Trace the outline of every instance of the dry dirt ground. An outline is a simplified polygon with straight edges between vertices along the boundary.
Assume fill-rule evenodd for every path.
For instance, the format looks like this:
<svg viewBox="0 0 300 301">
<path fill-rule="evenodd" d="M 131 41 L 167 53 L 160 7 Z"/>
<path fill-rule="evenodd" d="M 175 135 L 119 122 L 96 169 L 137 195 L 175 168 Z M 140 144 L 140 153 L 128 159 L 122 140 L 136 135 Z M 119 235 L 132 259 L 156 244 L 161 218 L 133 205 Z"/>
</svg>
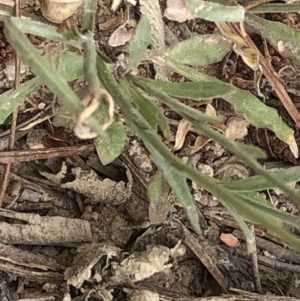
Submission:
<svg viewBox="0 0 300 301">
<path fill-rule="evenodd" d="M 190 187 L 196 202 L 203 232 L 202 238 L 194 233 L 183 209 L 175 196 L 166 191 L 164 206 L 156 208 L 148 204 L 147 183 L 157 169 L 143 144 L 129 129 L 126 146 L 120 157 L 107 166 L 102 166 L 91 142 L 79 142 L 68 127 L 63 127 L 52 115 L 53 94 L 43 86 L 20 107 L 18 116 L 15 147 L 9 181 L 0 213 L 0 284 L 1 300 L 7 301 L 18 300 L 90 300 L 139 300 L 143 301 L 170 300 L 300 300 L 300 255 L 288 249 L 260 227 L 255 227 L 257 250 L 257 260 L 246 253 L 244 238 L 236 223 L 215 198 L 191 182 Z M 196 152 L 190 152 L 189 142 L 196 137 L 192 134 L 187 136 L 178 156 L 187 158 L 190 163 L 210 175 L 225 180 L 248 177 L 251 172 L 241 163 L 213 142 L 209 141 Z M 121 9 L 112 14 L 109 1 L 99 1 L 96 38 L 100 48 L 114 60 L 120 53 L 119 48 L 110 46 L 125 36 L 115 35 L 113 41 L 109 41 L 121 22 Z M 245 89 L 254 90 L 251 70 L 232 54 L 220 64 L 216 64 L 204 71 Z M 214 33 L 214 25 L 208 22 L 192 21 L 179 24 L 164 19 L 167 45 L 189 38 L 194 33 Z M 14 51 L 6 41 L 1 29 L 0 38 L 0 93 L 12 88 L 14 77 Z M 269 132 L 251 129 L 245 141 L 257 144 L 267 150 L 273 149 L 273 159 L 283 159 L 287 162 L 294 160 L 287 148 L 281 145 Z M 274 206 L 283 210 L 297 213 L 297 209 L 278 192 L 266 192 L 265 196 L 271 199 Z M 22 12 L 43 18 L 38 1 L 33 0 L 21 1 Z M 5 150 L 9 142 L 10 124 L 9 118 L 0 128 L 0 149 Z M 56 46 L 40 37 L 30 36 L 31 42 L 45 52 Z M 229 106 L 218 100 L 210 105 L 226 116 L 236 116 Z M 80 25 L 79 14 L 55 26 L 62 28 L 75 24 Z M 173 112 L 167 110 L 166 114 L 173 122 L 171 126 L 175 137 L 179 120 Z M 140 17 L 138 7 L 131 7 L 130 14 L 133 25 Z M 21 80 L 25 81 L 33 76 L 26 65 L 22 66 Z M 153 79 L 154 71 L 151 66 L 143 66 L 140 72 Z M 286 63 L 270 49 L 279 69 Z M 273 100 L 270 88 L 266 82 L 261 90 Z M 289 17 L 283 14 L 271 16 L 284 22 Z M 80 80 L 71 84 L 76 90 L 84 85 Z M 259 275 L 255 274 L 254 262 L 259 264 Z M 275 108 L 285 116 L 282 108 L 274 103 Z M 162 0 L 162 8 L 167 4 Z M 268 145 L 264 142 L 268 136 Z M 259 47 L 261 42 L 257 36 Z"/>
</svg>

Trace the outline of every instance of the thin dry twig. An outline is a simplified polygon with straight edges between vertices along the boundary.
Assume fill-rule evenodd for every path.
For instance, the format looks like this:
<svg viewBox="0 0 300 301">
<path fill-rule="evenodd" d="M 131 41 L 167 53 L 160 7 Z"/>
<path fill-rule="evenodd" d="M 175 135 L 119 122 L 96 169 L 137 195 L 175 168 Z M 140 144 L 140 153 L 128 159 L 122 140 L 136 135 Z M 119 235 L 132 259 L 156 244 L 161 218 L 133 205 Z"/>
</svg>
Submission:
<svg viewBox="0 0 300 301">
<path fill-rule="evenodd" d="M 17 151 L 8 151 L 0 152 L 0 163 L 5 164 L 10 164 L 14 162 L 21 162 L 38 160 L 51 158 L 56 157 L 66 157 L 75 155 L 86 154 L 90 152 L 94 151 L 95 148 L 93 144 L 88 144 L 86 145 L 72 146 L 60 147 L 41 149 L 33 149 Z"/>
<path fill-rule="evenodd" d="M 0 207 L 2 207 L 2 205 L 5 193 L 8 183 L 9 179 L 9 175 L 11 167 L 11 163 L 7 163 L 5 167 L 0 189 Z M 15 138 L 16 128 L 18 113 L 18 107 L 13 113 L 12 115 L 11 126 L 10 136 L 8 149 L 11 150 L 14 148 Z M 21 62 L 20 54 L 16 53 L 15 58 L 15 74 L 14 89 L 16 90 L 19 88 L 20 84 Z M 15 3 L 15 16 L 20 18 L 21 14 L 20 0 L 16 0 Z"/>
</svg>

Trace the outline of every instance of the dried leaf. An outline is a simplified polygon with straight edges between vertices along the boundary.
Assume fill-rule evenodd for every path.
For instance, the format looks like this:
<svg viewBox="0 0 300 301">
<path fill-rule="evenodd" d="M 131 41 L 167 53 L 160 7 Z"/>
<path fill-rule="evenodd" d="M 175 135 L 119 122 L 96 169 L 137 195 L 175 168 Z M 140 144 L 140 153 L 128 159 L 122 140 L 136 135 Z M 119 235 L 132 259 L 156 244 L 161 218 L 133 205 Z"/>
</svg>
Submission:
<svg viewBox="0 0 300 301">
<path fill-rule="evenodd" d="M 200 149 L 210 141 L 211 141 L 211 139 L 203 135 L 199 135 L 196 139 L 194 145 L 193 144 L 191 153 L 193 154 L 200 150 Z"/>
<path fill-rule="evenodd" d="M 124 19 L 124 16 L 122 12 L 116 16 L 110 19 L 103 23 L 99 24 L 99 29 L 103 31 L 108 30 L 115 28 L 119 26 L 123 23 Z"/>
<path fill-rule="evenodd" d="M 215 108 L 210 104 L 207 104 L 206 109 L 206 114 L 210 116 L 217 116 Z"/>
<path fill-rule="evenodd" d="M 72 172 L 75 177 L 75 181 L 65 183 L 60 186 L 63 188 L 71 189 L 88 197 L 94 202 L 99 202 L 108 203 L 111 205 L 116 204 L 120 204 L 125 202 L 131 194 L 131 190 L 123 181 L 115 182 L 107 178 L 102 181 L 98 176 L 93 170 L 82 170 L 80 167 L 72 169 Z"/>
<path fill-rule="evenodd" d="M 92 274 L 92 269 L 95 265 L 103 256 L 107 257 L 107 261 L 113 257 L 119 256 L 120 249 L 114 246 L 110 245 L 106 243 L 98 243 L 92 242 L 94 243 L 80 245 L 77 250 L 78 254 L 77 254 L 71 267 L 69 267 L 64 271 L 65 280 L 67 280 L 67 284 L 79 288 L 82 286 L 83 282 L 90 279 Z"/>
<path fill-rule="evenodd" d="M 237 33 L 236 32 L 230 24 L 225 22 L 215 22 L 218 28 L 224 36 L 234 43 L 233 49 L 237 55 L 241 56 L 241 57 L 245 64 L 255 71 L 258 69 L 259 63 L 259 53 L 257 49 L 253 47 L 248 46 L 248 45 L 242 37 Z"/>
<path fill-rule="evenodd" d="M 44 17 L 48 20 L 54 23 L 60 23 L 71 16 L 76 12 L 78 8 L 83 2 L 83 0 L 42 0 L 41 3 L 41 9 Z"/>
<path fill-rule="evenodd" d="M 191 123 L 188 121 L 184 119 L 182 120 L 181 120 L 179 124 L 177 129 L 175 141 L 175 145 L 173 148 L 173 150 L 180 150 L 182 147 L 184 143 L 185 139 L 186 136 L 191 127 Z"/>
<path fill-rule="evenodd" d="M 111 9 L 112 11 L 116 11 L 117 9 L 120 5 L 122 1 L 123 0 L 112 0 Z"/>
<path fill-rule="evenodd" d="M 232 140 L 241 139 L 243 139 L 248 133 L 248 129 L 249 123 L 243 119 L 241 118 L 235 117 L 231 117 L 227 122 L 227 127 L 225 131 L 225 137 Z"/>
<path fill-rule="evenodd" d="M 164 13 L 164 15 L 167 19 L 178 22 L 182 23 L 183 22 L 194 19 L 194 17 L 188 9 L 184 5 L 182 0 L 168 0 L 167 3 L 167 7 Z"/>
<path fill-rule="evenodd" d="M 124 26 L 127 24 L 123 24 L 123 25 L 116 29 L 109 38 L 108 45 L 112 47 L 116 47 L 124 45 L 133 38 L 133 31 L 131 30 L 128 31 L 126 27 Z"/>
<path fill-rule="evenodd" d="M 113 274 L 112 280 L 116 283 L 134 283 L 150 277 L 151 276 L 168 268 L 172 267 L 172 264 L 167 264 L 170 256 L 174 256 L 174 249 L 170 249 L 164 246 L 156 245 L 148 245 L 145 252 L 137 253 L 132 254 L 121 262 L 121 264 L 113 263 L 112 262 Z"/>
</svg>

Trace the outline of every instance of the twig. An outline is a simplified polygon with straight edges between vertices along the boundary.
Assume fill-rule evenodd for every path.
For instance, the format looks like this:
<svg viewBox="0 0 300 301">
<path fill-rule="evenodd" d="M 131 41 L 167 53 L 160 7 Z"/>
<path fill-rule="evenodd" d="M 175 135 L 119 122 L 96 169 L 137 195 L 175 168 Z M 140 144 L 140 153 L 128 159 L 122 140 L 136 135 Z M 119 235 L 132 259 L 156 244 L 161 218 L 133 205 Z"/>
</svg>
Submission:
<svg viewBox="0 0 300 301">
<path fill-rule="evenodd" d="M 86 144 L 88 145 L 71 146 L 40 149 L 19 150 L 9 151 L 0 152 L 0 163 L 5 164 L 10 164 L 14 162 L 19 162 L 32 161 L 51 158 L 56 157 L 64 157 L 71 156 L 75 154 L 79 155 L 94 151 L 95 148 L 93 144 Z"/>
<path fill-rule="evenodd" d="M 259 269 L 257 254 L 257 250 L 255 234 L 255 229 L 253 223 L 250 227 L 251 236 L 252 240 L 252 245 L 253 243 L 254 250 L 250 255 L 252 266 L 252 270 L 254 286 L 257 293 L 262 293 L 261 280 L 260 276 Z"/>
<path fill-rule="evenodd" d="M 1 185 L 0 190 L 0 207 L 2 207 L 2 205 L 5 193 L 8 183 L 9 179 L 9 175 L 11 167 L 11 163 L 7 163 L 5 167 Z M 16 128 L 18 113 L 18 108 L 16 108 L 12 114 L 11 123 L 11 128 L 8 149 L 11 150 L 14 148 L 15 138 Z M 15 72 L 14 89 L 16 90 L 19 88 L 20 84 L 21 59 L 19 54 L 16 51 L 15 58 Z M 16 17 L 20 17 L 21 15 L 20 0 L 15 0 L 15 13 Z"/>
</svg>

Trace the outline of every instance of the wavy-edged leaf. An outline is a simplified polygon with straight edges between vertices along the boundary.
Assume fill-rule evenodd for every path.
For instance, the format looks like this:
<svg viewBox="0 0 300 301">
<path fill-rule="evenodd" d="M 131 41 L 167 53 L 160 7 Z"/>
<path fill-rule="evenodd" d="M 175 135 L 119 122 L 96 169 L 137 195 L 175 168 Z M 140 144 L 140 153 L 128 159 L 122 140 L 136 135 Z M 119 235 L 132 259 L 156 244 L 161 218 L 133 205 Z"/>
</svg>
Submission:
<svg viewBox="0 0 300 301">
<path fill-rule="evenodd" d="M 294 131 L 286 125 L 278 114 L 276 110 L 265 105 L 249 92 L 238 88 L 232 85 L 223 82 L 210 76 L 199 72 L 189 67 L 171 59 L 167 59 L 166 64 L 182 75 L 195 82 L 195 86 L 202 83 L 208 83 L 213 84 L 220 89 L 225 86 L 231 91 L 221 96 L 224 99 L 233 105 L 236 111 L 244 115 L 248 122 L 257 127 L 265 127 L 273 131 L 278 138 L 289 144 L 294 135 Z M 219 95 L 217 91 L 216 96 Z M 201 96 L 199 92 L 199 97 Z"/>
<path fill-rule="evenodd" d="M 254 15 L 248 15 L 247 18 L 247 23 L 257 32 L 266 38 L 271 45 L 284 57 L 292 60 L 295 64 L 300 65 L 300 49 L 299 45 L 300 41 L 300 32 L 280 22 L 269 21 Z"/>
<path fill-rule="evenodd" d="M 153 129 L 157 130 L 157 125 L 159 126 L 163 134 L 166 139 L 171 140 L 172 137 L 169 125 L 168 120 L 165 116 L 161 108 L 153 104 L 153 102 L 144 95 L 142 95 L 140 91 L 133 86 L 131 86 L 126 79 L 123 78 L 119 80 L 124 90 L 131 95 L 132 101 L 137 105 L 140 112 L 148 123 Z"/>
<path fill-rule="evenodd" d="M 207 65 L 221 61 L 224 57 L 232 48 L 232 44 L 228 40 L 221 36 L 216 34 L 206 34 L 204 35 L 200 35 L 194 36 L 188 39 L 183 41 L 172 47 L 168 49 L 165 53 L 168 57 L 181 62 L 187 64 L 195 66 L 203 66 Z"/>
<path fill-rule="evenodd" d="M 213 2 L 209 1 L 195 0 L 185 0 L 185 6 L 196 18 L 200 18 L 208 21 L 215 22 L 219 22 L 223 21 L 228 22 L 240 22 L 244 20 L 245 10 L 243 6 L 237 5 L 222 5 L 227 3 L 221 0 L 217 0 Z"/>
<path fill-rule="evenodd" d="M 128 71 L 133 69 L 137 67 L 142 59 L 147 49 L 151 42 L 151 28 L 149 20 L 145 15 L 142 15 L 142 16 L 139 22 L 134 35 L 129 45 L 129 58 Z"/>
<path fill-rule="evenodd" d="M 103 165 L 106 165 L 114 161 L 121 153 L 124 147 L 126 139 L 126 133 L 125 128 L 123 123 L 119 117 L 115 117 L 113 122 L 106 131 L 107 139 L 95 138 L 94 143 L 95 147 L 100 160 Z M 94 115 L 97 120 L 102 124 L 107 116 L 107 112 L 108 110 L 106 105 L 102 103 L 99 107 Z"/>
</svg>

